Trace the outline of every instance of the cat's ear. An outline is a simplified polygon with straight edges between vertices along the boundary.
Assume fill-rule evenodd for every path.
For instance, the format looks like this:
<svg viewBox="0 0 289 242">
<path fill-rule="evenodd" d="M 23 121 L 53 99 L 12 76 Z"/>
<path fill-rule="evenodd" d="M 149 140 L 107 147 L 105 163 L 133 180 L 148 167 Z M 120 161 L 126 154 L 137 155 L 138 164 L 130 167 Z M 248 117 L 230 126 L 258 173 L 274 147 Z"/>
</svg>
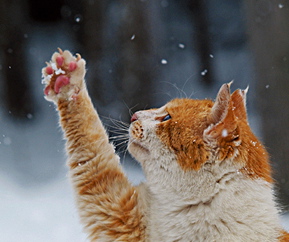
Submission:
<svg viewBox="0 0 289 242">
<path fill-rule="evenodd" d="M 246 101 L 246 96 L 249 88 L 248 87 L 244 90 L 238 89 L 232 93 L 231 97 L 231 101 L 233 106 L 233 110 L 236 117 L 240 120 L 245 121 L 247 122 L 247 118 Z"/>
<path fill-rule="evenodd" d="M 230 100 L 230 87 L 232 82 L 229 83 L 225 84 L 224 83 L 221 87 L 217 95 L 215 102 L 213 106 L 210 114 L 208 118 L 209 122 L 213 124 L 215 124 L 221 121 L 226 115 L 228 111 Z"/>
<path fill-rule="evenodd" d="M 204 138 L 208 143 L 214 144 L 225 141 L 225 142 L 229 142 L 233 139 L 238 136 L 237 131 L 237 126 L 236 117 L 233 110 L 233 101 L 230 94 L 230 87 L 231 83 L 222 85 L 218 93 L 214 104 L 208 117 L 208 121 L 209 125 L 207 129 L 204 132 Z"/>
</svg>

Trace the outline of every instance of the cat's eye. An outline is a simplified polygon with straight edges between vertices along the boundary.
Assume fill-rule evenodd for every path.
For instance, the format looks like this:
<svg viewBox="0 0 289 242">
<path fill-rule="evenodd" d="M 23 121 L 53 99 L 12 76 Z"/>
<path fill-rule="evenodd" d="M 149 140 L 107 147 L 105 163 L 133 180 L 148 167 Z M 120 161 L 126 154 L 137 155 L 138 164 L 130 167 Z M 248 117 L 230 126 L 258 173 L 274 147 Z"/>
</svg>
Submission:
<svg viewBox="0 0 289 242">
<path fill-rule="evenodd" d="M 168 113 L 162 120 L 162 121 L 166 121 L 170 119 L 171 119 L 171 117 Z"/>
</svg>

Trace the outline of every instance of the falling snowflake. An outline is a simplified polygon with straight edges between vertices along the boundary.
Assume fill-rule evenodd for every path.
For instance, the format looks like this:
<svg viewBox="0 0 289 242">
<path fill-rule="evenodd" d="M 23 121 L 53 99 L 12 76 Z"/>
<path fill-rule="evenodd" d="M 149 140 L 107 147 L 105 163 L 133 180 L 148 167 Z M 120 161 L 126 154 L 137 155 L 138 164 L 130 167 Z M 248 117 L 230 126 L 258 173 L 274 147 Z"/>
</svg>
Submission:
<svg viewBox="0 0 289 242">
<path fill-rule="evenodd" d="M 280 9 L 284 7 L 284 5 L 282 4 L 278 4 L 278 6 Z"/>
<path fill-rule="evenodd" d="M 207 74 L 208 70 L 206 69 L 200 73 L 202 74 L 200 75 L 205 76 Z"/>
<path fill-rule="evenodd" d="M 162 59 L 161 62 L 161 64 L 165 65 L 166 64 L 169 62 L 165 59 Z"/>
<path fill-rule="evenodd" d="M 82 20 L 82 16 L 79 14 L 77 14 L 74 19 L 75 19 L 75 22 L 80 23 Z"/>
</svg>

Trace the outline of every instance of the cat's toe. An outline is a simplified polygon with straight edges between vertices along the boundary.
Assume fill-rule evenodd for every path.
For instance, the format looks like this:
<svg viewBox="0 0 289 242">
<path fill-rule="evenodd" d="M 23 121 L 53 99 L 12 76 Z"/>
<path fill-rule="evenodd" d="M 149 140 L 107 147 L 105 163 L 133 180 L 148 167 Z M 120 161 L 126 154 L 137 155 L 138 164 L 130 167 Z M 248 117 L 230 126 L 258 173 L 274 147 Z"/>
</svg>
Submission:
<svg viewBox="0 0 289 242">
<path fill-rule="evenodd" d="M 69 77 L 64 75 L 61 75 L 57 77 L 54 84 L 54 90 L 57 95 L 59 93 L 61 88 L 69 84 L 69 79 L 70 79 Z"/>
</svg>

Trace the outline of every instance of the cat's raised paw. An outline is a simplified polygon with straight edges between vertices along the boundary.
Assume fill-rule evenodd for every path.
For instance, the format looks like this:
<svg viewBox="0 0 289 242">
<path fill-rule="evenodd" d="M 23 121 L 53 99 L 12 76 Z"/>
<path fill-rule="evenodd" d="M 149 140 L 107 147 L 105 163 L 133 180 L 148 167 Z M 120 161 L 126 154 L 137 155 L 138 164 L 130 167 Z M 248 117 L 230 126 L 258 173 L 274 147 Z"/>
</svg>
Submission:
<svg viewBox="0 0 289 242">
<path fill-rule="evenodd" d="M 56 102 L 60 99 L 64 99 L 71 100 L 76 97 L 79 92 L 84 86 L 85 64 L 85 60 L 78 54 L 74 57 L 68 50 L 62 51 L 60 48 L 59 51 L 54 53 L 52 56 L 51 61 L 47 63 L 47 66 L 42 69 L 42 82 L 45 86 L 44 92 L 46 99 L 52 101 Z"/>
</svg>

